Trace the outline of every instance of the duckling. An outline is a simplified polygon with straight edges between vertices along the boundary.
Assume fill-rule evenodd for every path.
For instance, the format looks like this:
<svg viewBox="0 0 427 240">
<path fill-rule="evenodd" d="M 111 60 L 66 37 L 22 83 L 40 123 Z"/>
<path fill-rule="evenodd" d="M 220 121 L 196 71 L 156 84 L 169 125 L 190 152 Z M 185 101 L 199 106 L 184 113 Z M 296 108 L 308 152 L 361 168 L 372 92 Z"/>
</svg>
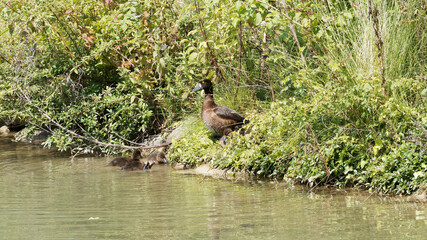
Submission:
<svg viewBox="0 0 427 240">
<path fill-rule="evenodd" d="M 141 157 L 141 150 L 137 149 L 133 152 L 133 153 L 131 158 L 127 157 L 121 157 L 113 159 L 107 166 L 115 166 L 122 167 L 129 163 L 130 162 L 135 161 L 139 161 L 139 160 Z"/>
<path fill-rule="evenodd" d="M 150 169 L 154 164 L 155 163 L 151 162 L 148 161 L 143 164 L 137 159 L 138 160 L 134 160 L 128 163 L 123 167 L 122 166 L 122 170 L 127 171 L 139 170 Z"/>
<path fill-rule="evenodd" d="M 163 147 L 150 153 L 147 158 L 148 161 L 151 162 L 159 164 L 164 164 L 168 163 L 168 162 L 165 155 L 165 148 Z"/>
<path fill-rule="evenodd" d="M 202 107 L 201 117 L 204 124 L 208 129 L 217 134 L 221 136 L 220 142 L 225 142 L 226 136 L 230 134 L 230 133 L 239 129 L 248 122 L 243 116 L 234 110 L 228 107 L 218 105 L 214 102 L 213 93 L 213 86 L 211 81 L 207 79 L 202 79 L 204 80 L 199 81 L 196 87 L 191 91 L 193 92 L 198 91 L 203 89 L 205 94 L 205 98 Z"/>
</svg>

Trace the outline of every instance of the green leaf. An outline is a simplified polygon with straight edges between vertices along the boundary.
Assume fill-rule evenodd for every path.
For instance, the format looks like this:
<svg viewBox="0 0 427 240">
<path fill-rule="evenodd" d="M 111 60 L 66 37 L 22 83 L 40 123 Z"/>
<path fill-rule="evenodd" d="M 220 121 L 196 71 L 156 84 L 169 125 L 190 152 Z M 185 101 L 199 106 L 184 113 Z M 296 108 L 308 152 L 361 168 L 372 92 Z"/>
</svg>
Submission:
<svg viewBox="0 0 427 240">
<path fill-rule="evenodd" d="M 262 21 L 262 17 L 260 13 L 257 13 L 255 17 L 254 22 L 255 25 L 259 25 Z"/>
<path fill-rule="evenodd" d="M 342 15 L 338 15 L 337 20 L 337 24 L 340 26 L 345 26 L 346 24 L 344 17 Z"/>
<path fill-rule="evenodd" d="M 201 49 L 206 49 L 207 47 L 207 43 L 204 41 L 200 43 L 199 46 Z"/>
<path fill-rule="evenodd" d="M 9 24 L 8 27 L 10 35 L 12 35 L 14 31 L 14 25 L 13 24 Z"/>
<path fill-rule="evenodd" d="M 189 36 L 193 35 L 198 32 L 198 29 L 195 29 L 191 31 L 186 35 Z"/>
<path fill-rule="evenodd" d="M 239 11 L 240 11 L 240 9 L 242 6 L 242 2 L 241 1 L 237 1 L 235 4 L 236 10 Z"/>
<path fill-rule="evenodd" d="M 164 68 L 166 64 L 164 58 L 160 58 L 159 62 L 162 68 Z"/>
<path fill-rule="evenodd" d="M 233 26 L 237 28 L 238 24 L 239 24 L 240 20 L 239 18 L 234 18 L 233 21 Z"/>
<path fill-rule="evenodd" d="M 344 12 L 344 14 L 343 14 L 346 18 L 351 19 L 353 18 L 353 15 L 352 14 L 348 12 Z"/>
<path fill-rule="evenodd" d="M 198 54 L 197 52 L 194 52 L 190 54 L 189 58 L 188 58 L 190 62 L 192 62 L 197 58 Z"/>
</svg>

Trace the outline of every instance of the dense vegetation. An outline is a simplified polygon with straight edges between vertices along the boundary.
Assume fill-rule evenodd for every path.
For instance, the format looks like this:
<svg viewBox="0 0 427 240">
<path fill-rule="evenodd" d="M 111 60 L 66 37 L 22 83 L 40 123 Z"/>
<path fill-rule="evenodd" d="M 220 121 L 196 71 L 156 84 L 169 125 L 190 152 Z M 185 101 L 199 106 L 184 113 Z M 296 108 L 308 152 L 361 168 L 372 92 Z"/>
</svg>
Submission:
<svg viewBox="0 0 427 240">
<path fill-rule="evenodd" d="M 175 141 L 169 152 L 171 160 L 193 166 L 202 163 L 209 163 L 217 168 L 247 171 L 251 174 L 313 185 L 327 183 L 341 186 L 358 185 L 382 192 L 408 193 L 427 188 L 427 63 L 427 17 L 425 0 L 408 1 L 344 1 L 338 0 L 308 1 L 287 0 L 277 1 L 241 1 L 219 0 L 214 1 L 74 0 L 26 1 L 6 0 L 0 3 L 0 120 L 24 122 L 33 129 L 41 127 L 53 132 L 44 146 L 55 146 L 62 150 L 115 152 L 112 146 L 139 142 L 172 126 L 175 121 L 181 121 L 192 129 L 182 140 Z M 198 118 L 202 96 L 188 93 L 198 80 L 205 77 L 214 81 L 216 102 L 238 110 L 250 119 L 252 134 L 230 138 L 225 148 L 216 143 Z"/>
</svg>

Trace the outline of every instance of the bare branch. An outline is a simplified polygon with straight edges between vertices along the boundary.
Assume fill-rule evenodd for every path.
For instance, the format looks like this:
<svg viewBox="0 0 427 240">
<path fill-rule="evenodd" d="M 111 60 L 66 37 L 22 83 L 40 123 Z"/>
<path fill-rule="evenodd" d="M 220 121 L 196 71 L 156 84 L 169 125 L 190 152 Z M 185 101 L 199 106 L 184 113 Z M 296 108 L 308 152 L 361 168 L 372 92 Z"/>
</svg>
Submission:
<svg viewBox="0 0 427 240">
<path fill-rule="evenodd" d="M 299 52 L 301 48 L 298 38 L 297 37 L 297 36 L 295 28 L 291 22 L 290 20 L 289 27 L 290 29 L 294 39 L 298 47 Z M 283 9 L 285 10 L 285 13 L 288 18 L 289 18 L 288 10 L 287 9 L 285 5 L 285 2 L 282 0 Z M 302 52 L 300 53 L 302 61 L 303 61 L 305 64 L 306 60 Z"/>
<path fill-rule="evenodd" d="M 242 35 L 242 23 L 240 20 L 239 25 L 239 59 L 238 74 L 236 84 L 236 88 L 235 92 L 234 101 L 236 101 L 237 96 L 238 92 L 238 88 L 241 74 L 241 66 L 242 50 L 243 46 Z"/>
<path fill-rule="evenodd" d="M 383 94 L 387 96 L 389 96 L 388 95 L 386 87 L 385 70 L 384 55 L 384 49 L 383 45 L 382 34 L 379 25 L 379 20 L 378 16 L 379 12 L 377 8 L 375 3 L 371 0 L 369 0 L 369 14 L 372 18 L 374 31 L 377 38 L 377 41 L 375 41 L 375 44 L 378 50 L 378 55 L 380 66 L 381 75 L 382 81 L 381 85 L 383 89 Z"/>
<path fill-rule="evenodd" d="M 82 139 L 100 146 L 117 148 L 124 149 L 143 149 L 158 148 L 167 146 L 171 144 L 172 143 L 166 143 L 152 146 L 148 146 L 144 144 L 134 144 L 137 146 L 133 146 L 114 144 L 108 143 L 100 141 L 98 139 L 91 137 L 86 137 L 79 134 L 73 131 L 68 129 L 59 123 L 54 119 L 45 111 L 41 108 L 33 104 L 29 96 L 21 89 L 19 89 L 22 99 L 30 105 L 38 110 L 40 114 L 46 118 L 53 124 L 59 128 L 63 130 L 72 136 L 76 138 Z"/>
</svg>

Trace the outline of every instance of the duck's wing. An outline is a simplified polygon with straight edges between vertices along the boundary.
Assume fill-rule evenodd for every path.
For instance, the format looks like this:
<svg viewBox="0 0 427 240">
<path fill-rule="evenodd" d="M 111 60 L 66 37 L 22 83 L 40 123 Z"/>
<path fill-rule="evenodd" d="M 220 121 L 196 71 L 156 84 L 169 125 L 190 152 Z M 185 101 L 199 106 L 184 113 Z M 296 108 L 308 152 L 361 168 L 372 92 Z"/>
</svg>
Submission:
<svg viewBox="0 0 427 240">
<path fill-rule="evenodd" d="M 214 109 L 214 113 L 219 117 L 223 119 L 229 120 L 233 120 L 237 122 L 243 122 L 245 118 L 240 114 L 236 111 L 228 107 L 222 106 L 218 106 Z"/>
<path fill-rule="evenodd" d="M 120 158 L 116 158 L 111 161 L 107 166 L 117 166 L 122 167 L 128 163 L 129 159 L 125 157 L 118 157 Z"/>
</svg>

